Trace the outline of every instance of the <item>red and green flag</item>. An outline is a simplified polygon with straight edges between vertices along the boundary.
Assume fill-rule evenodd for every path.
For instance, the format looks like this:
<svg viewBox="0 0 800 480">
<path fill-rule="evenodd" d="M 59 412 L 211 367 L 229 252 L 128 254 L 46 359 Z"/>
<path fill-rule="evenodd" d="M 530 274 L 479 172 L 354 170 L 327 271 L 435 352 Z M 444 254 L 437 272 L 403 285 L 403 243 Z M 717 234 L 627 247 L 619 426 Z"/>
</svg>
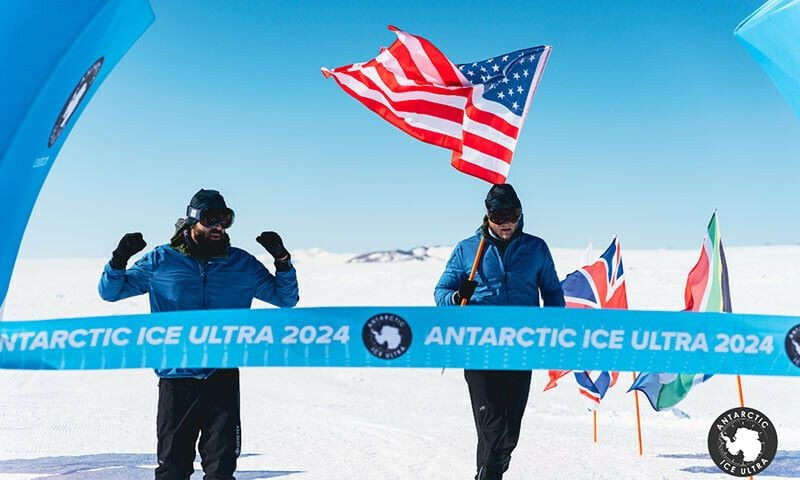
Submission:
<svg viewBox="0 0 800 480">
<path fill-rule="evenodd" d="M 699 259 L 688 275 L 684 293 L 685 303 L 685 311 L 706 312 L 731 312 L 731 305 L 728 270 L 716 214 L 715 211 L 708 225 L 708 234 L 704 240 Z M 645 394 L 653 407 L 657 411 L 675 406 L 687 396 L 692 387 L 709 379 L 713 375 L 705 374 L 641 373 L 629 390 L 639 390 Z"/>
</svg>

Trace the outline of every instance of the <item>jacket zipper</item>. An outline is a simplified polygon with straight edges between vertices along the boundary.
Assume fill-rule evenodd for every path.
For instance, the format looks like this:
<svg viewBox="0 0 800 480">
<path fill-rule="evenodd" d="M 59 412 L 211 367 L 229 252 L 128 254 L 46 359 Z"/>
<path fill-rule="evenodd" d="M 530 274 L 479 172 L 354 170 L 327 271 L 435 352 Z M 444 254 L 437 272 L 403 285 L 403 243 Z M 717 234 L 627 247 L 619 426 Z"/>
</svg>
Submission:
<svg viewBox="0 0 800 480">
<path fill-rule="evenodd" d="M 200 270 L 200 275 L 202 279 L 201 299 L 201 303 L 202 309 L 206 309 L 206 290 L 208 281 L 206 268 L 207 264 L 205 264 L 198 262 Z"/>
<path fill-rule="evenodd" d="M 516 240 L 516 236 L 507 244 L 505 249 L 502 255 L 503 256 L 499 255 L 499 250 L 496 245 L 493 245 L 497 251 L 500 262 L 501 269 L 503 273 L 503 280 L 504 294 L 505 298 L 504 300 L 505 304 L 508 304 L 509 300 L 508 275 L 507 271 L 505 267 L 505 259 L 512 244 Z"/>
<path fill-rule="evenodd" d="M 495 254 L 498 258 L 499 264 L 503 275 L 502 278 L 503 292 L 504 300 L 503 298 L 504 304 L 508 303 L 508 295 L 507 274 L 504 263 L 505 253 L 508 249 L 508 245 L 506 248 L 506 251 L 501 255 L 497 246 L 492 242 L 491 247 L 495 252 Z"/>
</svg>

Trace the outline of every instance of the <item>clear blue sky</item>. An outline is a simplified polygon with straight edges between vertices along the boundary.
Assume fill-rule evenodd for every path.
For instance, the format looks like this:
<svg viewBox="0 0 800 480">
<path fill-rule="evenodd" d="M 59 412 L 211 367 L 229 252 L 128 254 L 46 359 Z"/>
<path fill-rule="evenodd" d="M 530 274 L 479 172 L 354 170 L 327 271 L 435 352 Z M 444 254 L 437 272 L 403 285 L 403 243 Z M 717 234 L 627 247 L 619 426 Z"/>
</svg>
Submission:
<svg viewBox="0 0 800 480">
<path fill-rule="evenodd" d="M 261 254 L 254 239 L 261 230 L 279 230 L 290 249 L 318 246 L 331 251 L 357 252 L 429 244 L 452 244 L 474 231 L 483 216 L 483 198 L 490 185 L 451 169 L 449 151 L 414 140 L 360 105 L 319 73 L 320 66 L 333 67 L 369 59 L 394 40 L 389 23 L 430 40 L 455 63 L 479 60 L 542 43 L 554 48 L 521 134 L 509 178 L 522 197 L 528 232 L 544 237 L 554 247 L 584 247 L 590 238 L 599 246 L 618 233 L 625 248 L 699 248 L 710 213 L 718 208 L 724 241 L 729 245 L 790 244 L 800 239 L 796 189 L 800 175 L 800 124 L 768 79 L 731 33 L 737 24 L 760 5 L 761 1 L 638 1 L 402 2 L 301 2 L 152 0 L 156 21 L 108 77 L 72 131 L 43 188 L 23 242 L 22 257 L 98 257 L 108 255 L 126 231 L 142 231 L 150 246 L 166 242 L 192 194 L 201 187 L 219 189 L 237 214 L 230 233 L 235 244 Z"/>
</svg>

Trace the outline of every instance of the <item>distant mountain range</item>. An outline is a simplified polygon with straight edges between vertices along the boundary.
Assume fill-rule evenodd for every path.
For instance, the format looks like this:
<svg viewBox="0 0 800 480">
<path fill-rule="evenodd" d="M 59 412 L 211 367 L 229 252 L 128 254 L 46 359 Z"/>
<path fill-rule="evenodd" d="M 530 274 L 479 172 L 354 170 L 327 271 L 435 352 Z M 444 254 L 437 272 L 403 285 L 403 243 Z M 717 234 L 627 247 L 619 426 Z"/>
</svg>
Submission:
<svg viewBox="0 0 800 480">
<path fill-rule="evenodd" d="M 370 252 L 358 255 L 347 260 L 347 263 L 389 263 L 411 261 L 425 261 L 430 259 L 445 260 L 449 257 L 452 247 L 434 246 L 418 246 L 408 250 L 396 249 Z"/>
</svg>

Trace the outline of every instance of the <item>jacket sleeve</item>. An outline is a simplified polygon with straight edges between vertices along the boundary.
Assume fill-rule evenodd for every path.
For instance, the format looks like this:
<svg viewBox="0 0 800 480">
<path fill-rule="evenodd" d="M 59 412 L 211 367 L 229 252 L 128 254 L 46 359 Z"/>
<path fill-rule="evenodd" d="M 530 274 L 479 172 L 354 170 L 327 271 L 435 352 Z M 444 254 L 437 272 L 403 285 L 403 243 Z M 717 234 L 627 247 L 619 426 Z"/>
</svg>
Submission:
<svg viewBox="0 0 800 480">
<path fill-rule="evenodd" d="M 467 278 L 467 274 L 464 270 L 463 265 L 463 256 L 461 244 L 459 244 L 453 251 L 439 280 L 435 288 L 434 295 L 437 306 L 448 306 L 455 305 L 453 299 L 453 295 L 458 289 L 461 283 Z"/>
<path fill-rule="evenodd" d="M 291 268 L 286 271 L 279 271 L 273 276 L 260 261 L 252 256 L 252 261 L 254 273 L 256 280 L 255 298 L 279 307 L 293 307 L 299 302 L 299 291 L 295 267 L 290 263 Z"/>
<path fill-rule="evenodd" d="M 548 247 L 544 244 L 544 259 L 543 264 L 539 274 L 539 286 L 543 301 L 543 305 L 547 307 L 565 307 L 565 301 L 562 287 L 557 275 L 553 259 Z"/>
<path fill-rule="evenodd" d="M 100 297 L 104 300 L 112 302 L 149 292 L 153 269 L 154 250 L 145 255 L 129 268 L 117 270 L 111 267 L 110 262 L 105 265 L 98 287 Z"/>
</svg>

